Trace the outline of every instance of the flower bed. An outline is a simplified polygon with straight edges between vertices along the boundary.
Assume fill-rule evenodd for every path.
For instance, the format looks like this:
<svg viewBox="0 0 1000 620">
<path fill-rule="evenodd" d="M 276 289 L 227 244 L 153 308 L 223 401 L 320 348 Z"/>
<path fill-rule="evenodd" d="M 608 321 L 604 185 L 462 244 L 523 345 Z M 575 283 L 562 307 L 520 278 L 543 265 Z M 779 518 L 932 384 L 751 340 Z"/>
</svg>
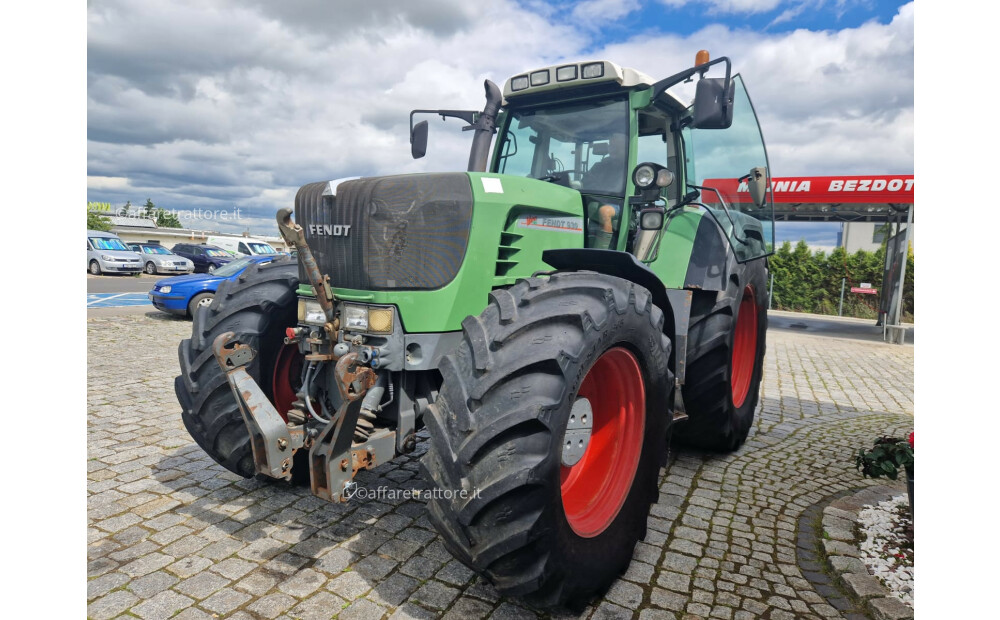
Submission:
<svg viewBox="0 0 1000 620">
<path fill-rule="evenodd" d="M 871 573 L 879 579 L 893 595 L 909 605 L 913 606 L 913 569 L 914 565 L 913 544 L 913 527 L 906 495 L 899 495 L 889 500 L 859 510 L 858 516 L 860 557 Z"/>
</svg>

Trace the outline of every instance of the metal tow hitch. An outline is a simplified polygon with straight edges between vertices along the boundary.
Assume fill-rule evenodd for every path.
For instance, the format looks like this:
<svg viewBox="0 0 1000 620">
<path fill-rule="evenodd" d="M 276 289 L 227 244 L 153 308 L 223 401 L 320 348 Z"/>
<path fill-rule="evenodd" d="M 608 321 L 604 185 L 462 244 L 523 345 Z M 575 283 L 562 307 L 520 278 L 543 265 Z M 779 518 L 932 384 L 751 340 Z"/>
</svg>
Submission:
<svg viewBox="0 0 1000 620">
<path fill-rule="evenodd" d="M 227 332 L 218 336 L 213 343 L 213 353 L 226 375 L 250 435 L 252 452 L 256 471 L 274 478 L 291 480 L 293 454 L 304 445 L 304 426 L 287 424 L 277 411 L 245 368 L 257 355 L 250 346 L 236 342 L 234 333 Z"/>
</svg>

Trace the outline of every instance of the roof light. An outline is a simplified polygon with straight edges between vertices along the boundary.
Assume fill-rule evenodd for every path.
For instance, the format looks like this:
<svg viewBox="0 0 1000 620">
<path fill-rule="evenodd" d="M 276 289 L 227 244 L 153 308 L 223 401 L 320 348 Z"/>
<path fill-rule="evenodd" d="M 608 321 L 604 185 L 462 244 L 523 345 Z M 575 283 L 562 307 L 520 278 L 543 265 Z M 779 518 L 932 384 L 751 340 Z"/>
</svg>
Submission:
<svg viewBox="0 0 1000 620">
<path fill-rule="evenodd" d="M 604 63 L 601 62 L 587 64 L 582 66 L 582 79 L 590 79 L 603 77 L 604 73 Z"/>
<path fill-rule="evenodd" d="M 577 65 L 571 65 L 569 66 L 559 67 L 556 72 L 556 79 L 560 82 L 573 80 L 577 79 Z"/>
<path fill-rule="evenodd" d="M 700 50 L 696 53 L 695 66 L 697 66 L 708 63 L 710 60 L 709 52 L 706 50 Z"/>
<path fill-rule="evenodd" d="M 550 79 L 548 70 L 544 70 L 540 71 L 537 71 L 530 74 L 530 82 L 531 86 L 539 86 L 544 85 L 549 83 Z"/>
<path fill-rule="evenodd" d="M 511 91 L 517 91 L 526 89 L 529 85 L 528 76 L 522 75 L 511 79 Z"/>
</svg>

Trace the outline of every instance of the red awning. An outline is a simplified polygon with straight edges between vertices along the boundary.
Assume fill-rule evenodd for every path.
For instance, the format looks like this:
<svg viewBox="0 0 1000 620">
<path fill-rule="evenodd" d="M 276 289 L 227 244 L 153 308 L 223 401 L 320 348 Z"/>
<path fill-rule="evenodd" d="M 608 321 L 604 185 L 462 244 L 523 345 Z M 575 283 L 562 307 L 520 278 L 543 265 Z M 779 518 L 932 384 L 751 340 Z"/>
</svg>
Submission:
<svg viewBox="0 0 1000 620">
<path fill-rule="evenodd" d="M 773 197 L 776 204 L 820 204 L 825 205 L 848 204 L 914 204 L 914 175 L 864 175 L 860 176 L 788 177 L 772 178 Z M 703 185 L 719 189 L 728 198 L 739 196 L 734 202 L 751 202 L 746 182 L 739 183 L 734 179 L 707 179 Z"/>
</svg>

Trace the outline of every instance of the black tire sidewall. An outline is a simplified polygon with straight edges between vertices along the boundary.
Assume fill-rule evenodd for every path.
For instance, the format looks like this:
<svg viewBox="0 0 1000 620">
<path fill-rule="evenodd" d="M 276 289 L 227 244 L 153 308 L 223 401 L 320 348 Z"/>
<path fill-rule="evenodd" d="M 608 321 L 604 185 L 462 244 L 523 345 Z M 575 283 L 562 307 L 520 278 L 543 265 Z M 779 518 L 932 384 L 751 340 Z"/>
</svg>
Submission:
<svg viewBox="0 0 1000 620">
<path fill-rule="evenodd" d="M 99 263 L 95 260 L 91 260 L 89 267 L 89 270 L 92 275 L 100 275 L 101 271 Z"/>
<path fill-rule="evenodd" d="M 146 273 L 151 275 L 155 275 L 157 272 L 156 268 L 153 262 L 147 262 L 145 266 L 146 268 Z"/>
</svg>

